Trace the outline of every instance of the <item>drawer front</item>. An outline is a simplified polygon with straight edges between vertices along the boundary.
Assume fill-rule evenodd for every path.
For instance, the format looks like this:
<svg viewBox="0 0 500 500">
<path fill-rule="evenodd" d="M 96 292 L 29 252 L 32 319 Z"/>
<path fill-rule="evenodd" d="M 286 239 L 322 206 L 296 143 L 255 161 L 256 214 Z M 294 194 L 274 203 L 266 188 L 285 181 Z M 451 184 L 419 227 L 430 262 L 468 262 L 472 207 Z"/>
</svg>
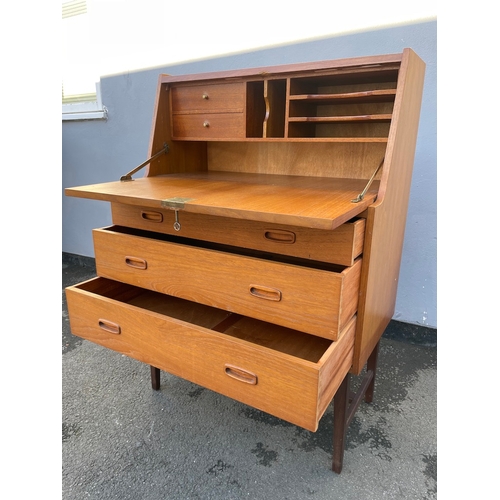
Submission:
<svg viewBox="0 0 500 500">
<path fill-rule="evenodd" d="M 238 332 L 249 331 L 247 340 L 231 336 L 231 328 L 236 329 L 237 323 L 230 327 L 227 334 L 213 330 L 226 313 L 175 298 L 139 289 L 101 278 L 95 279 L 66 289 L 71 329 L 73 334 L 213 390 L 315 432 L 319 420 L 326 407 L 352 364 L 355 318 L 350 321 L 337 343 L 309 335 L 244 318 Z M 260 336 L 259 331 L 265 336 L 291 341 L 283 346 L 268 347 L 252 341 L 252 335 Z M 315 354 L 313 361 L 301 356 L 299 346 L 309 343 Z M 175 312 L 178 317 L 168 316 L 169 311 Z M 287 353 L 291 348 L 296 354 Z M 202 322 L 204 327 L 194 322 Z M 180 316 L 187 316 L 187 321 Z"/>
<path fill-rule="evenodd" d="M 171 89 L 171 105 L 173 114 L 212 113 L 224 112 L 227 113 L 243 113 L 245 109 L 245 83 L 228 83 L 226 84 L 205 84 L 189 86 L 173 86 Z"/>
<path fill-rule="evenodd" d="M 360 219 L 346 223 L 332 231 L 327 231 L 302 227 L 262 223 L 257 221 L 243 220 L 182 212 L 178 212 L 181 228 L 179 232 L 174 229 L 175 215 L 173 210 L 165 210 L 111 203 L 113 224 L 119 225 L 213 242 L 318 261 L 347 266 L 353 265 L 356 258 L 360 256 L 363 250 L 365 219 Z"/>
<path fill-rule="evenodd" d="M 330 339 L 336 340 L 345 323 L 355 314 L 357 306 L 361 261 L 339 272 L 305 267 L 160 240 L 118 232 L 118 228 L 94 229 L 94 243 L 97 271 L 98 275 L 104 277 L 263 320 Z"/>
<path fill-rule="evenodd" d="M 200 140 L 226 138 L 226 139 L 237 138 L 245 138 L 245 121 L 243 113 L 224 113 L 216 114 L 202 113 L 204 114 L 182 115 L 174 115 L 172 119 L 173 127 L 173 139 L 187 139 Z"/>
</svg>

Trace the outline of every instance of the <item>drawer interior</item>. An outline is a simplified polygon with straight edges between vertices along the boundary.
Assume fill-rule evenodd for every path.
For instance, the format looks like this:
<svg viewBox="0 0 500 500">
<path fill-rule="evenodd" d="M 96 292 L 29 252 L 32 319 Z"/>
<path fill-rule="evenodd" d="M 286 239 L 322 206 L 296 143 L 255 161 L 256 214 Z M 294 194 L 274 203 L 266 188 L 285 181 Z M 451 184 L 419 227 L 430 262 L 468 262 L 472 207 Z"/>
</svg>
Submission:
<svg viewBox="0 0 500 500">
<path fill-rule="evenodd" d="M 223 310 L 126 284 L 103 278 L 96 278 L 75 286 L 79 290 L 84 291 L 152 312 L 227 335 L 233 338 L 314 363 L 319 363 L 322 357 L 332 344 L 330 340 L 243 316 Z"/>
</svg>

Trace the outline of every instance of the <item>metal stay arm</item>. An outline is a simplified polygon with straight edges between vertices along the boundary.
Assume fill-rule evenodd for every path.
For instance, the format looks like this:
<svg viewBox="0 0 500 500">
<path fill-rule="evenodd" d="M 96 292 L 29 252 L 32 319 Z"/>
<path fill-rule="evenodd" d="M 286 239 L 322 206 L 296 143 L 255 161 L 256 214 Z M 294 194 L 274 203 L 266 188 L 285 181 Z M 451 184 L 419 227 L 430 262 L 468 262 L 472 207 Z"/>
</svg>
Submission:
<svg viewBox="0 0 500 500">
<path fill-rule="evenodd" d="M 352 203 L 357 203 L 363 200 L 363 199 L 365 195 L 372 183 L 383 164 L 385 159 L 385 156 L 375 171 L 372 175 L 367 184 L 363 190 L 355 199 L 351 200 Z"/>
<path fill-rule="evenodd" d="M 132 181 L 132 175 L 139 171 L 141 169 L 146 165 L 163 154 L 167 154 L 169 150 L 168 144 L 164 142 L 164 148 L 155 154 L 147 160 L 126 174 L 122 176 L 121 175 L 120 181 Z"/>
</svg>

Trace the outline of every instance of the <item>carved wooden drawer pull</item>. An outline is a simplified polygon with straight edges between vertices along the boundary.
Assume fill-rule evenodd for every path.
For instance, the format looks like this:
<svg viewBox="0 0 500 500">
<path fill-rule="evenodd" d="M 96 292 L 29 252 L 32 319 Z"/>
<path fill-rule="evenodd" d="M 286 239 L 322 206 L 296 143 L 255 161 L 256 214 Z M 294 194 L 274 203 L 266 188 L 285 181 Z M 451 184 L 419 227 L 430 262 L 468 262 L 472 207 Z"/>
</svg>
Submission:
<svg viewBox="0 0 500 500">
<path fill-rule="evenodd" d="M 161 223 L 163 220 L 163 215 L 161 212 L 145 211 L 141 211 L 141 218 L 149 222 Z"/>
<path fill-rule="evenodd" d="M 250 294 L 258 298 L 274 301 L 280 302 L 282 294 L 280 290 L 275 288 L 267 287 L 259 285 L 250 285 L 249 290 Z"/>
<path fill-rule="evenodd" d="M 285 230 L 269 230 L 264 233 L 265 239 L 273 242 L 280 243 L 293 244 L 296 240 L 296 236 L 294 232 Z"/>
<path fill-rule="evenodd" d="M 98 319 L 98 324 L 100 328 L 108 333 L 117 334 L 117 335 L 121 333 L 121 328 L 119 324 L 109 321 L 105 319 Z"/>
<path fill-rule="evenodd" d="M 257 375 L 253 373 L 239 367 L 233 365 L 227 364 L 225 366 L 225 373 L 232 378 L 245 383 L 252 385 L 256 385 L 258 380 Z"/>
<path fill-rule="evenodd" d="M 137 269 L 143 270 L 147 269 L 147 261 L 144 259 L 136 257 L 130 256 L 126 256 L 125 258 L 125 262 L 127 266 Z"/>
</svg>

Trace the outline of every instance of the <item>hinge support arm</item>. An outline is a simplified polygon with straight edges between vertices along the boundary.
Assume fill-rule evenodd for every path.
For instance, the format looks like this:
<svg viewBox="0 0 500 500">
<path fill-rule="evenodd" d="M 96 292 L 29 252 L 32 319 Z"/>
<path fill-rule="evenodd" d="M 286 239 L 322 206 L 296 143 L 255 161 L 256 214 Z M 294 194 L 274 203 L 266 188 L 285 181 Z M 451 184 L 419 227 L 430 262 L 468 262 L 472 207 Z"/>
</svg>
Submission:
<svg viewBox="0 0 500 500">
<path fill-rule="evenodd" d="M 169 152 L 169 148 L 167 143 L 164 143 L 164 148 L 158 152 L 148 159 L 126 174 L 122 176 L 121 175 L 120 181 L 132 181 L 132 175 L 139 171 L 141 169 L 152 161 L 154 160 L 163 154 L 167 154 Z"/>
<path fill-rule="evenodd" d="M 363 190 L 355 199 L 351 200 L 352 203 L 357 203 L 363 200 L 363 199 L 376 176 L 384 163 L 385 157 L 384 157 L 375 171 L 372 175 L 367 184 Z"/>
</svg>

